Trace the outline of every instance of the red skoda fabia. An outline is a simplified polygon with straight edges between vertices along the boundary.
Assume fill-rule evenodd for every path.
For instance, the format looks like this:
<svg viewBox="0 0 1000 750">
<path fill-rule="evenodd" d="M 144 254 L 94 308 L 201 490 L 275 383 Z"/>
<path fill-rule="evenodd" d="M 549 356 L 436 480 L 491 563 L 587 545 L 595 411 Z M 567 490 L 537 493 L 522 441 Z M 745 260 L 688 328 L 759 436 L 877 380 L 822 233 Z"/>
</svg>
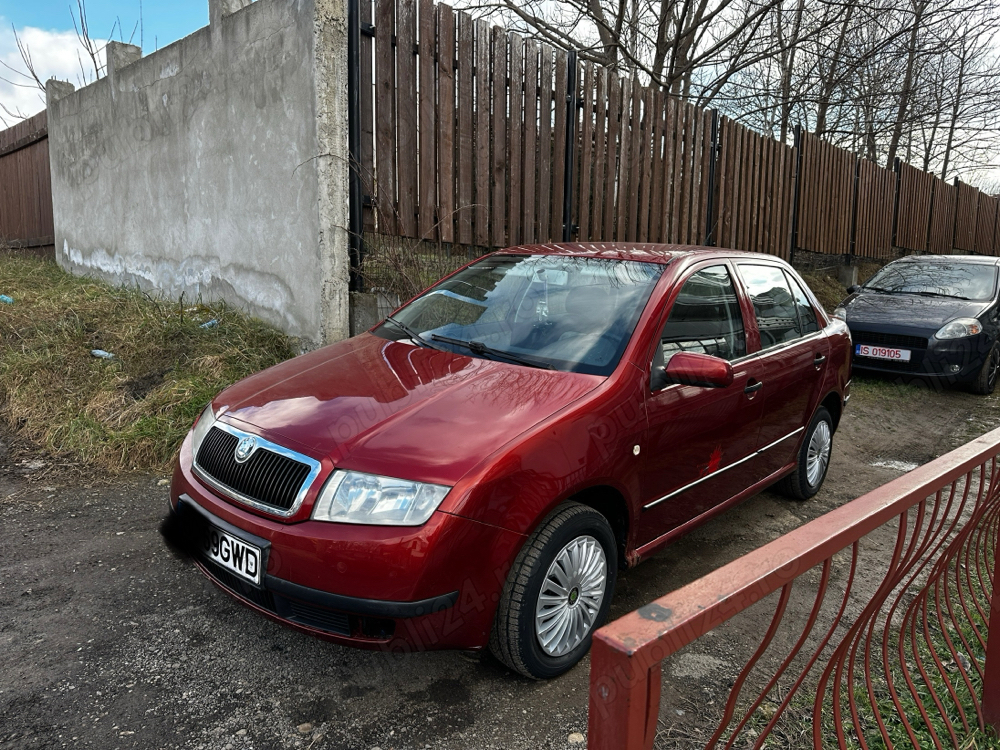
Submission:
<svg viewBox="0 0 1000 750">
<path fill-rule="evenodd" d="M 184 441 L 172 485 L 169 527 L 190 543 L 201 570 L 230 594 L 265 616 L 338 643 L 385 649 L 489 648 L 510 668 L 538 679 L 558 675 L 580 660 L 608 612 L 618 571 L 636 564 L 711 516 L 774 483 L 799 500 L 815 495 L 825 477 L 835 429 L 848 396 L 850 339 L 845 323 L 827 316 L 798 275 L 779 258 L 728 251 L 653 245 L 556 245 L 513 248 L 484 257 L 439 282 L 369 332 L 275 366 L 225 389 L 211 402 Z"/>
</svg>

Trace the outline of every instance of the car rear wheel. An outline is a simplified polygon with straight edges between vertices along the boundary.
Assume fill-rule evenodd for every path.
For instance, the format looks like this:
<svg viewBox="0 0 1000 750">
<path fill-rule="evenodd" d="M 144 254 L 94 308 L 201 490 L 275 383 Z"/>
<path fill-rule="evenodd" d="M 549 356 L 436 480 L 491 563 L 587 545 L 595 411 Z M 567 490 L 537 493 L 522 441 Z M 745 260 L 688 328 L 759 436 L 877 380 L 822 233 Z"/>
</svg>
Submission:
<svg viewBox="0 0 1000 750">
<path fill-rule="evenodd" d="M 798 455 L 795 470 L 783 480 L 779 488 L 784 494 L 798 500 L 806 500 L 815 495 L 823 484 L 829 464 L 832 448 L 833 421 L 828 410 L 822 406 L 817 409 L 810 423 Z"/>
<path fill-rule="evenodd" d="M 506 581 L 492 629 L 490 647 L 494 655 L 512 670 L 536 679 L 547 679 L 566 672 L 589 651 L 592 634 L 606 619 L 614 589 L 617 571 L 617 547 L 613 533 L 605 517 L 592 508 L 576 503 L 567 503 L 558 507 L 536 530 L 522 548 Z"/>
<path fill-rule="evenodd" d="M 981 395 L 990 395 L 995 389 L 1000 371 L 1000 346 L 995 342 L 986 360 L 976 379 L 972 382 L 971 387 L 972 392 Z"/>
</svg>

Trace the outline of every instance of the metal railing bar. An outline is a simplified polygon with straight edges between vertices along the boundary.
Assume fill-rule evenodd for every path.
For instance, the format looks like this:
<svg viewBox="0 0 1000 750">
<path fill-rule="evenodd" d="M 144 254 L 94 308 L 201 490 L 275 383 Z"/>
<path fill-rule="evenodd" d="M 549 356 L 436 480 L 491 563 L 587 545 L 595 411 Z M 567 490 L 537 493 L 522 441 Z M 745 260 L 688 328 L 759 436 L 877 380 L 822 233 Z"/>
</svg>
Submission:
<svg viewBox="0 0 1000 750">
<path fill-rule="evenodd" d="M 757 649 L 748 661 L 733 684 L 722 718 L 715 732 L 708 743 L 707 747 L 714 747 L 730 722 L 743 685 L 756 663 L 767 649 L 778 629 L 788 602 L 794 581 L 790 581 L 781 589 L 781 595 L 770 625 Z M 728 750 L 735 737 L 734 733 L 724 747 Z"/>
<path fill-rule="evenodd" d="M 947 676 L 946 672 L 934 645 L 930 625 L 930 613 L 928 596 L 929 590 L 924 588 L 918 597 L 920 601 L 919 611 L 921 615 L 922 635 L 935 667 L 937 671 L 947 688 L 951 701 L 957 708 L 964 732 L 968 733 L 970 729 L 965 712 L 958 695 Z M 955 746 L 959 744 L 953 723 L 950 719 L 944 706 L 934 689 L 930 678 L 921 667 L 921 674 L 949 731 Z M 918 655 L 918 666 L 923 665 Z M 917 651 L 915 639 L 913 649 Z"/>
<path fill-rule="evenodd" d="M 934 587 L 935 597 L 935 607 L 941 632 L 947 646 L 952 656 L 952 660 L 954 664 L 958 665 L 958 654 L 953 641 L 944 622 L 944 616 L 942 612 L 941 597 L 941 589 L 945 582 L 940 577 L 935 583 Z M 959 672 L 965 684 L 967 689 L 972 696 L 978 719 L 980 731 L 984 729 L 983 723 L 977 697 L 971 681 L 964 670 L 959 669 Z M 957 629 L 957 622 L 954 621 Z"/>
<path fill-rule="evenodd" d="M 733 737 L 739 734 L 743 727 L 752 715 L 763 702 L 800 651 L 811 633 L 821 609 L 829 583 L 832 565 L 832 559 L 828 558 L 824 563 L 814 603 L 808 619 L 799 638 L 774 675 L 748 710 L 743 718 L 734 730 Z M 779 719 L 787 703 L 783 703 L 771 718 L 765 730 L 761 732 L 754 750 L 758 750 Z M 785 697 L 790 698 L 798 687 L 798 680 Z"/>
<path fill-rule="evenodd" d="M 943 747 L 939 736 L 932 723 L 926 706 L 920 695 L 915 682 L 906 664 L 904 642 L 907 629 L 909 632 L 910 650 L 917 668 L 953 740 L 952 747 L 958 747 L 957 737 L 942 705 L 923 666 L 923 661 L 919 654 L 917 627 L 917 611 L 911 603 L 904 614 L 904 622 L 900 633 L 899 644 L 900 667 L 908 688 L 928 731 L 931 735 L 935 746 L 939 748 Z"/>
<path fill-rule="evenodd" d="M 596 632 L 594 639 L 601 647 L 621 650 L 635 658 L 662 638 L 668 654 L 680 649 L 700 635 L 778 588 L 799 573 L 813 567 L 899 514 L 900 510 L 924 499 L 927 485 L 941 486 L 949 483 L 986 458 L 1000 440 L 999 428 L 877 489 L 841 506 L 708 575 L 656 600 L 655 605 L 669 612 L 669 617 L 654 620 L 642 615 L 644 608 L 626 615 Z M 705 594 L 728 590 L 727 595 L 713 599 Z M 696 603 L 711 601 L 707 606 Z M 789 554 L 789 549 L 802 551 Z"/>
</svg>

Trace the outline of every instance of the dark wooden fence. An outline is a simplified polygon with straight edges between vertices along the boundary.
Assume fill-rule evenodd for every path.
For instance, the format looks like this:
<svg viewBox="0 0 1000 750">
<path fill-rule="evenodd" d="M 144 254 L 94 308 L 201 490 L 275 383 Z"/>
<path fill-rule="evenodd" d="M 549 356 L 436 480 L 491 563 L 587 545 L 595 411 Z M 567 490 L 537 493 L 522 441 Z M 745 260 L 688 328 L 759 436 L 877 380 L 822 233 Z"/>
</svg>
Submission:
<svg viewBox="0 0 1000 750">
<path fill-rule="evenodd" d="M 42 255 L 52 255 L 54 239 L 47 124 L 47 115 L 44 111 L 0 133 L 0 241 Z"/>
<path fill-rule="evenodd" d="M 948 184 L 903 162 L 887 170 L 805 132 L 791 146 L 590 63 L 577 63 L 575 55 L 503 30 L 432 0 L 351 0 L 358 3 L 363 36 L 359 45 L 361 146 L 356 156 L 365 202 L 364 232 L 420 241 L 421 253 L 437 247 L 465 259 L 469 254 L 508 245 L 565 240 L 655 242 L 717 245 L 790 257 L 795 251 L 886 260 L 908 252 L 1000 254 L 997 229 L 998 200 L 961 183 Z"/>
</svg>

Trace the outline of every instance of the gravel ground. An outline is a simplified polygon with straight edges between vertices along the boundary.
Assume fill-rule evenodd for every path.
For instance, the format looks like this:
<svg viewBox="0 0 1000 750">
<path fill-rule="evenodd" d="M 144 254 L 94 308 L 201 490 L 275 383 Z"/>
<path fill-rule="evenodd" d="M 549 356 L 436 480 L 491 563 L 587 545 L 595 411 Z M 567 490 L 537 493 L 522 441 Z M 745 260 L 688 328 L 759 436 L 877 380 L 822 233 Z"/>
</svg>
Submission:
<svg viewBox="0 0 1000 750">
<path fill-rule="evenodd" d="M 559 679 L 539 684 L 512 675 L 486 655 L 442 652 L 393 656 L 344 648 L 306 637 L 256 616 L 225 595 L 164 546 L 157 527 L 166 510 L 168 489 L 161 477 L 131 476 L 107 483 L 26 452 L 4 449 L 0 469 L 0 748 L 247 748 L 454 749 L 582 747 L 585 735 L 589 660 Z M 1000 423 L 997 399 L 862 382 L 836 436 L 830 473 L 822 493 L 810 502 L 799 504 L 765 492 L 710 522 L 648 562 L 621 576 L 611 615 L 619 616 L 693 579 Z M 744 618 L 740 629 L 723 629 L 664 668 L 666 694 L 689 694 L 689 710 L 720 697 L 740 666 L 728 657 L 771 616 L 758 622 Z M 664 705 L 662 717 L 685 709 Z"/>
</svg>

